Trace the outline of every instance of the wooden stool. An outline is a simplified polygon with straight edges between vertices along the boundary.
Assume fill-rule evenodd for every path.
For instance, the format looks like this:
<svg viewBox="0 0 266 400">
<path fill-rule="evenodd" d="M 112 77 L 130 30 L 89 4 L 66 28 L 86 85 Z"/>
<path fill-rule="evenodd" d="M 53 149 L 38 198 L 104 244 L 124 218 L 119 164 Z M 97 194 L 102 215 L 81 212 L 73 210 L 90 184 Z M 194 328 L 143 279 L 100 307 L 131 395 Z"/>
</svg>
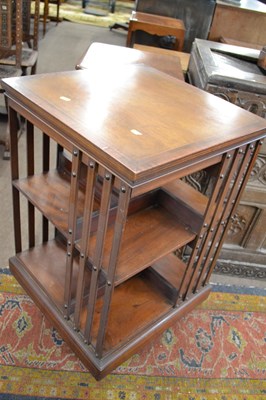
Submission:
<svg viewBox="0 0 266 400">
<path fill-rule="evenodd" d="M 156 15 L 144 13 L 133 11 L 130 18 L 127 39 L 126 47 L 133 47 L 134 41 L 134 34 L 138 29 L 152 35 L 165 36 L 170 35 L 175 37 L 176 39 L 173 50 L 182 51 L 184 42 L 185 30 L 184 24 L 182 20 Z"/>
</svg>

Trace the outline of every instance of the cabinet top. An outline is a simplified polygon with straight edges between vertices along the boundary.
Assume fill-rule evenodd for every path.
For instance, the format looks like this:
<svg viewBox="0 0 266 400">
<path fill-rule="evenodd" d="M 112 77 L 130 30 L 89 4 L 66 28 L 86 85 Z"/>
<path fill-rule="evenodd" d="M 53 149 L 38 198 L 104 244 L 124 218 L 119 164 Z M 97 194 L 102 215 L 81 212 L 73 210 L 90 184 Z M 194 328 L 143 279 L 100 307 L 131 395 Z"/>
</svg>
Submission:
<svg viewBox="0 0 266 400">
<path fill-rule="evenodd" d="M 49 126 L 49 132 L 59 132 L 67 140 L 132 185 L 164 175 L 224 152 L 228 149 L 264 136 L 266 132 L 266 121 L 219 98 L 151 68 L 140 65 L 117 66 L 95 65 L 87 70 L 53 73 L 5 79 L 2 84 L 9 99 L 13 100 L 12 104 L 16 109 L 16 103 L 26 109 L 26 117 L 43 130 L 43 124 Z"/>
<path fill-rule="evenodd" d="M 216 0 L 216 3 L 219 5 L 235 7 L 240 9 L 247 10 L 255 12 L 259 12 L 266 13 L 266 5 L 261 2 L 257 0 L 243 0 L 239 1 L 235 0 Z"/>
</svg>

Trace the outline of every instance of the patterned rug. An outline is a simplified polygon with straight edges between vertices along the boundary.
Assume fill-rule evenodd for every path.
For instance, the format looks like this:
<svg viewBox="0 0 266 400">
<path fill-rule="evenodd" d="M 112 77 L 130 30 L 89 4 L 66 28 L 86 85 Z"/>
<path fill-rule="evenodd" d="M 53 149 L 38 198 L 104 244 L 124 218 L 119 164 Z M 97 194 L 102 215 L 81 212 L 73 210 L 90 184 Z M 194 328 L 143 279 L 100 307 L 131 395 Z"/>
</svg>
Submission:
<svg viewBox="0 0 266 400">
<path fill-rule="evenodd" d="M 266 292 L 261 288 L 255 296 L 254 292 L 244 293 L 236 288 L 226 288 L 226 292 L 221 291 L 225 287 L 215 286 L 209 298 L 199 307 L 178 322 L 142 351 L 135 355 L 100 382 L 95 380 L 76 357 L 10 274 L 8 269 L 1 269 L 0 274 L 0 400 L 43 399 L 140 400 L 262 400 L 266 398 Z"/>
<path fill-rule="evenodd" d="M 60 8 L 60 18 L 73 22 L 86 24 L 90 24 L 102 27 L 108 27 L 115 23 L 125 23 L 128 21 L 134 6 L 134 2 L 130 1 L 116 1 L 115 12 L 113 13 L 109 12 L 108 6 L 109 2 L 108 0 L 95 2 L 90 1 L 87 7 L 96 13 L 98 12 L 105 15 L 96 15 L 85 13 L 82 7 L 82 0 L 67 0 L 66 2 L 62 2 Z M 49 16 L 55 17 L 57 8 L 56 4 L 50 3 L 49 8 Z M 43 11 L 41 3 L 41 14 Z"/>
</svg>

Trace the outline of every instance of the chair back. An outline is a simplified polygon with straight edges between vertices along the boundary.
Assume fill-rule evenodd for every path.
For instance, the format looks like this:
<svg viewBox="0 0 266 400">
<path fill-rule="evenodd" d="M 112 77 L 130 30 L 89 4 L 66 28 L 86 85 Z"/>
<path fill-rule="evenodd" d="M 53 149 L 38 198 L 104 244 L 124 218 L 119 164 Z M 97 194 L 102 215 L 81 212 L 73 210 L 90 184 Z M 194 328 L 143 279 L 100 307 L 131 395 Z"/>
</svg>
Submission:
<svg viewBox="0 0 266 400">
<path fill-rule="evenodd" d="M 14 65 L 19 69 L 21 65 L 22 39 L 22 0 L 0 0 L 0 58 L 4 59 L 8 57 L 12 57 Z M 15 15 L 15 32 L 13 29 L 14 17 Z"/>
<path fill-rule="evenodd" d="M 29 47 L 34 50 L 38 50 L 39 29 L 40 7 L 40 0 L 34 0 L 36 1 L 28 0 L 22 0 L 22 24 L 23 38 L 23 42 L 27 43 Z M 32 20 L 32 15 L 33 17 L 33 23 Z"/>
</svg>

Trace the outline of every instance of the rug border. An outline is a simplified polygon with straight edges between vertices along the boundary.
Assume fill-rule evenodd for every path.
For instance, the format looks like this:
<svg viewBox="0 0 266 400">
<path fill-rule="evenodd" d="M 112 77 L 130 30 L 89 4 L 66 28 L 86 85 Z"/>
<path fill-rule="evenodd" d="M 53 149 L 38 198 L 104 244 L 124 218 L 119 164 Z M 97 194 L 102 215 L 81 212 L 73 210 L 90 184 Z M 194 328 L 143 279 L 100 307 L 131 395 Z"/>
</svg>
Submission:
<svg viewBox="0 0 266 400">
<path fill-rule="evenodd" d="M 101 381 L 96 381 L 89 372 L 61 371 L 34 370 L 30 368 L 22 368 L 8 366 L 0 367 L 0 396 L 1 400 L 13 400 L 17 399 L 30 400 L 66 400 L 111 399 L 149 400 L 178 399 L 184 399 L 215 400 L 238 400 L 242 399 L 248 400 L 254 397 L 259 400 L 264 398 L 266 390 L 266 380 L 253 380 L 220 378 L 222 379 L 212 378 L 199 379 L 197 378 L 185 378 L 149 376 L 126 375 L 110 374 Z M 18 378 L 14 379 L 11 373 L 16 368 L 18 371 Z M 64 381 L 68 380 L 68 388 L 64 390 Z M 41 380 L 47 384 L 41 386 L 37 384 Z M 24 394 L 26 389 L 28 394 Z M 26 384 L 30 381 L 30 385 Z"/>
</svg>

